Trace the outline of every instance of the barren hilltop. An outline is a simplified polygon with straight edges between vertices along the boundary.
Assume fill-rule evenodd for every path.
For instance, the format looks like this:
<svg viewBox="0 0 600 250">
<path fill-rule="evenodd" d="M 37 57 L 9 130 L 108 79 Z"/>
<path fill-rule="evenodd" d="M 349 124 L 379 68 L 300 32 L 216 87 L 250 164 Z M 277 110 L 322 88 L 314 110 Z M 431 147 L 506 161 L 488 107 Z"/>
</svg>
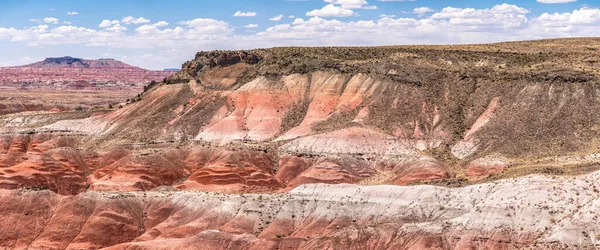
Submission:
<svg viewBox="0 0 600 250">
<path fill-rule="evenodd" d="M 4 221 L 24 225 L 14 230 L 0 230 L 0 246 L 8 248 L 74 248 L 143 249 L 186 248 L 209 249 L 521 249 L 594 248 L 600 245 L 600 227 L 596 224 L 600 195 L 596 183 L 600 168 L 600 113 L 600 38 L 576 38 L 475 45 L 307 48 L 293 47 L 236 51 L 199 52 L 174 75 L 145 87 L 142 93 L 119 108 L 36 114 L 22 113 L 0 116 L 0 209 Z M 80 68 L 90 63 L 71 59 L 57 63 Z"/>
</svg>

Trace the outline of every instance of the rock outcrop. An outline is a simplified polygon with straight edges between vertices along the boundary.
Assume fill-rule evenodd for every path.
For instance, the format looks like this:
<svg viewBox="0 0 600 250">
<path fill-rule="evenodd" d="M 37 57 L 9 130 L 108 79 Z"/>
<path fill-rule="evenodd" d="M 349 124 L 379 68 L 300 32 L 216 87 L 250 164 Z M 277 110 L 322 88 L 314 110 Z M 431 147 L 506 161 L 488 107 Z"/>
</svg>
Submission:
<svg viewBox="0 0 600 250">
<path fill-rule="evenodd" d="M 11 226 L 0 229 L 0 248 L 40 248 L 53 249 L 92 248 L 127 249 L 132 248 L 155 249 L 177 248 L 212 249 L 317 249 L 345 247 L 351 249 L 461 249 L 481 248 L 490 249 L 516 249 L 595 248 L 600 230 L 594 218 L 598 216 L 599 194 L 593 190 L 593 181 L 600 177 L 599 172 L 575 178 L 554 178 L 535 176 L 452 189 L 429 186 L 370 186 L 313 184 L 300 186 L 288 193 L 276 194 L 220 194 L 197 192 L 88 192 L 73 196 L 61 196 L 49 191 L 19 190 L 12 191 L 0 190 L 0 205 L 2 220 Z"/>
</svg>

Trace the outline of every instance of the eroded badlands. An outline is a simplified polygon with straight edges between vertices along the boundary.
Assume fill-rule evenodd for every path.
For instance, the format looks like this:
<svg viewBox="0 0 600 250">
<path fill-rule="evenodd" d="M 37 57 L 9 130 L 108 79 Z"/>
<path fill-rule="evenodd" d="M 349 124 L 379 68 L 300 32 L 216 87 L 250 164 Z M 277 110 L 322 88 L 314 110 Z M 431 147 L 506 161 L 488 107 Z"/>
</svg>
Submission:
<svg viewBox="0 0 600 250">
<path fill-rule="evenodd" d="M 77 111 L 25 112 L 0 115 L 0 215 L 7 226 L 0 229 L 0 247 L 11 249 L 491 249 L 588 249 L 600 247 L 600 230 L 597 225 L 599 200 L 600 153 L 597 143 L 600 138 L 600 100 L 598 55 L 599 39 L 567 39 L 481 45 L 447 46 L 405 46 L 370 48 L 280 48 L 245 51 L 199 52 L 180 72 L 146 88 L 135 101 L 126 102 L 120 107 Z"/>
</svg>

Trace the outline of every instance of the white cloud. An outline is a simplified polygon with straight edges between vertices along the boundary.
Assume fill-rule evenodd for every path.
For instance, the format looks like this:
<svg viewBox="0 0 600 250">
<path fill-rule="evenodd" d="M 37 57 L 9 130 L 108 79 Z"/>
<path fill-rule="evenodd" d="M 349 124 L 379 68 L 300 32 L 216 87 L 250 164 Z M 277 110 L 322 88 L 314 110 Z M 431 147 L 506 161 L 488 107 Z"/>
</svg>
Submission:
<svg viewBox="0 0 600 250">
<path fill-rule="evenodd" d="M 178 22 L 178 24 L 187 26 L 187 27 L 191 28 L 196 29 L 196 30 L 201 29 L 205 31 L 213 31 L 215 32 L 228 31 L 230 28 L 229 24 L 226 22 L 213 19 L 200 18 L 196 18 L 196 19 L 185 21 Z"/>
<path fill-rule="evenodd" d="M 243 27 L 247 28 L 257 28 L 258 26 L 258 24 L 249 24 Z"/>
<path fill-rule="evenodd" d="M 293 19 L 296 17 L 293 15 L 289 15 L 288 17 L 289 19 Z"/>
<path fill-rule="evenodd" d="M 528 20 L 526 15 L 529 11 L 521 7 L 504 3 L 493 7 L 490 9 L 459 8 L 447 7 L 441 11 L 432 15 L 431 18 L 435 20 L 445 20 L 449 24 L 457 28 L 470 31 L 496 31 L 503 30 L 524 28 L 527 26 Z"/>
<path fill-rule="evenodd" d="M 325 0 L 325 2 L 338 5 L 341 5 L 342 8 L 351 9 L 358 9 L 363 8 L 363 6 L 368 4 L 369 3 L 365 0 Z"/>
<path fill-rule="evenodd" d="M 427 17 L 399 18 L 392 15 L 383 15 L 374 20 L 345 21 L 337 20 L 328 20 L 317 16 L 306 19 L 298 18 L 267 27 L 257 32 L 248 29 L 235 34 L 236 29 L 226 22 L 220 20 L 200 18 L 178 22 L 176 27 L 170 28 L 154 24 L 144 24 L 129 32 L 123 32 L 126 27 L 118 20 L 105 20 L 95 29 L 66 25 L 51 29 L 47 23 L 20 29 L 0 26 L 0 44 L 12 42 L 29 46 L 64 45 L 73 45 L 108 48 L 116 50 L 123 49 L 128 53 L 140 55 L 151 53 L 154 57 L 139 60 L 139 65 L 148 68 L 161 68 L 173 66 L 190 59 L 197 51 L 217 49 L 243 49 L 278 46 L 357 45 L 369 46 L 377 45 L 416 44 L 481 43 L 559 37 L 582 37 L 597 36 L 600 25 L 600 8 L 582 8 L 562 13 L 544 13 L 536 16 L 520 6 L 505 4 L 480 9 L 447 7 Z M 22 54 L 18 56 L 33 56 L 33 54 Z"/>
<path fill-rule="evenodd" d="M 271 21 L 281 21 L 283 17 L 283 15 L 277 15 L 279 16 L 275 16 L 269 19 Z"/>
<path fill-rule="evenodd" d="M 42 33 L 47 31 L 49 27 L 50 26 L 43 24 L 45 25 L 40 25 L 33 27 L 32 26 L 32 30 L 38 33 Z"/>
<path fill-rule="evenodd" d="M 306 13 L 307 16 L 328 17 L 345 17 L 352 16 L 356 13 L 352 10 L 336 6 L 334 4 L 330 4 L 328 5 L 327 5 L 321 9 L 316 9 Z"/>
<path fill-rule="evenodd" d="M 515 5 L 503 3 L 504 4 L 496 5 L 491 9 L 492 12 L 502 14 L 510 13 L 525 14 L 529 13 L 529 10 L 526 9 Z"/>
<path fill-rule="evenodd" d="M 578 0 L 537 0 L 537 2 L 542 3 L 549 4 L 553 4 L 568 3 L 575 2 Z"/>
<path fill-rule="evenodd" d="M 161 21 L 154 23 L 153 26 L 158 27 L 164 27 L 169 25 L 169 23 L 165 21 Z"/>
<path fill-rule="evenodd" d="M 121 25 L 122 24 L 118 24 L 114 25 L 105 29 L 105 30 L 119 32 L 126 31 L 127 29 L 126 27 Z"/>
<path fill-rule="evenodd" d="M 99 25 L 98 27 L 101 28 L 106 28 L 111 26 L 116 25 L 120 23 L 120 21 L 116 20 L 103 20 Z"/>
<path fill-rule="evenodd" d="M 246 12 L 238 11 L 232 16 L 239 17 L 253 17 L 257 15 L 257 13 L 255 12 Z"/>
<path fill-rule="evenodd" d="M 432 12 L 436 11 L 428 7 L 418 7 L 413 9 L 413 13 L 418 14 L 420 16 L 424 15 L 425 14 L 431 12 Z"/>
<path fill-rule="evenodd" d="M 336 5 L 341 5 L 339 6 L 345 9 L 366 9 L 370 10 L 377 9 L 377 6 L 371 6 L 367 5 L 370 4 L 365 0 L 325 0 L 325 2 Z"/>
<path fill-rule="evenodd" d="M 79 13 L 77 12 L 67 12 L 67 15 L 79 15 Z"/>
<path fill-rule="evenodd" d="M 537 18 L 533 20 L 534 24 L 548 27 L 565 27 L 572 28 L 575 26 L 588 26 L 598 28 L 600 25 L 600 9 L 588 8 L 582 8 L 578 10 L 575 10 L 571 13 L 556 13 L 552 14 L 544 13 Z"/>
<path fill-rule="evenodd" d="M 59 19 L 52 17 L 46 17 L 42 19 L 29 19 L 28 21 L 32 22 L 41 23 L 47 23 L 58 24 L 59 20 Z"/>
<path fill-rule="evenodd" d="M 44 19 L 43 17 L 43 22 L 45 23 L 49 23 L 58 24 L 59 19 L 52 17 L 45 17 Z"/>
<path fill-rule="evenodd" d="M 296 25 L 301 24 L 306 21 L 303 20 L 305 19 L 300 18 L 296 18 L 292 23 L 292 25 Z"/>
<path fill-rule="evenodd" d="M 121 22 L 125 24 L 139 24 L 148 23 L 151 21 L 143 17 L 135 18 L 132 16 L 127 16 L 122 19 Z"/>
</svg>

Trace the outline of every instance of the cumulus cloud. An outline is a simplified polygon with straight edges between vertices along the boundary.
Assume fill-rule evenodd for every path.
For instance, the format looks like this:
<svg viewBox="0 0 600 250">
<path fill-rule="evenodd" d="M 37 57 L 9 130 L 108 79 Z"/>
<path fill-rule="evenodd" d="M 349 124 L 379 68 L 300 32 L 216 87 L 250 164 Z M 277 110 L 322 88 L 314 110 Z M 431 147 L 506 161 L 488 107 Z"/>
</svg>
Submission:
<svg viewBox="0 0 600 250">
<path fill-rule="evenodd" d="M 178 22 L 178 24 L 188 26 L 186 27 L 197 29 L 202 29 L 206 31 L 217 32 L 224 31 L 228 31 L 230 28 L 229 24 L 226 22 L 213 19 L 205 18 L 196 18 L 196 19 L 185 21 Z"/>
<path fill-rule="evenodd" d="M 426 18 L 398 18 L 393 15 L 381 15 L 378 20 L 368 20 L 352 21 L 330 20 L 315 16 L 308 19 L 296 18 L 290 23 L 274 25 L 254 34 L 246 35 L 237 35 L 233 33 L 234 29 L 226 22 L 213 19 L 201 18 L 177 22 L 179 26 L 170 29 L 164 27 L 167 23 L 163 21 L 138 27 L 134 33 L 112 34 L 126 29 L 119 20 L 104 20 L 97 26 L 102 29 L 96 30 L 68 25 L 57 28 L 72 30 L 73 34 L 58 33 L 44 25 L 26 29 L 0 28 L 0 40 L 23 41 L 40 44 L 74 42 L 92 46 L 126 47 L 141 48 L 163 46 L 184 45 L 207 44 L 207 48 L 226 46 L 232 48 L 250 46 L 264 47 L 286 45 L 384 45 L 414 43 L 474 43 L 521 39 L 531 39 L 549 37 L 595 36 L 600 22 L 600 8 L 583 8 L 563 13 L 544 13 L 538 16 L 528 17 L 529 11 L 516 5 L 502 4 L 488 8 L 480 9 L 447 7 Z M 247 25 L 249 29 L 256 25 Z M 72 40 L 71 36 L 79 36 Z"/>
<path fill-rule="evenodd" d="M 161 21 L 157 22 L 151 25 L 158 27 L 162 27 L 170 25 L 169 24 L 168 22 L 164 21 Z"/>
<path fill-rule="evenodd" d="M 118 24 L 111 26 L 105 29 L 105 30 L 119 32 L 126 31 L 127 29 L 126 27 L 121 25 L 122 24 Z"/>
<path fill-rule="evenodd" d="M 597 36 L 600 25 L 600 9 L 587 7 L 561 13 L 543 13 L 539 15 L 533 15 L 526 9 L 516 5 L 502 4 L 487 8 L 458 8 L 448 7 L 433 13 L 427 17 L 404 18 L 391 15 L 383 15 L 374 20 L 358 20 L 354 21 L 330 20 L 317 16 L 306 19 L 298 18 L 267 27 L 257 32 L 249 30 L 242 34 L 235 33 L 235 28 L 225 21 L 205 18 L 200 18 L 177 22 L 178 27 L 171 28 L 154 24 L 145 24 L 126 32 L 122 22 L 118 20 L 104 20 L 94 29 L 69 25 L 52 28 L 45 24 L 20 29 L 0 26 L 0 40 L 24 44 L 28 46 L 78 44 L 84 46 L 92 46 L 137 51 L 141 54 L 157 51 L 154 58 L 167 58 L 155 61 L 151 59 L 141 60 L 141 66 L 161 68 L 166 61 L 180 63 L 187 60 L 200 50 L 223 49 L 242 49 L 277 46 L 360 45 L 430 44 L 467 43 L 480 43 L 558 37 L 572 37 Z"/>
<path fill-rule="evenodd" d="M 457 28 L 472 31 L 489 31 L 498 30 L 517 29 L 526 27 L 528 20 L 526 15 L 529 11 L 521 7 L 504 3 L 488 9 L 458 8 L 447 7 L 436 13 L 431 16 L 432 19 L 443 20 Z"/>
<path fill-rule="evenodd" d="M 326 3 L 328 3 L 336 5 L 340 5 L 341 8 L 350 9 L 377 9 L 377 6 L 371 6 L 367 5 L 370 4 L 365 0 L 325 0 Z"/>
<path fill-rule="evenodd" d="M 257 28 L 258 26 L 258 24 L 249 24 L 243 27 L 247 28 Z"/>
<path fill-rule="evenodd" d="M 72 11 L 74 12 L 67 12 L 67 15 L 79 15 L 79 13 L 77 12 Z"/>
<path fill-rule="evenodd" d="M 118 20 L 103 20 L 99 25 L 98 27 L 101 28 L 105 28 L 115 25 L 120 24 L 120 21 Z"/>
<path fill-rule="evenodd" d="M 58 24 L 59 19 L 52 17 L 46 17 L 42 19 L 44 23 L 47 23 Z"/>
<path fill-rule="evenodd" d="M 600 9 L 588 8 L 582 8 L 578 10 L 575 10 L 571 13 L 556 13 L 552 14 L 544 13 L 537 18 L 533 20 L 533 23 L 539 25 L 547 27 L 565 27 L 574 28 L 574 26 L 589 26 L 597 28 L 600 26 Z"/>
<path fill-rule="evenodd" d="M 29 19 L 30 22 L 42 23 L 46 23 L 57 24 L 59 23 L 59 19 L 52 17 L 46 17 L 42 19 Z"/>
<path fill-rule="evenodd" d="M 431 12 L 432 12 L 436 11 L 428 7 L 418 7 L 413 9 L 413 13 L 418 14 L 420 16 L 424 15 L 425 14 Z"/>
<path fill-rule="evenodd" d="M 363 7 L 363 6 L 368 4 L 369 3 L 365 0 L 325 0 L 325 2 L 338 5 L 341 5 L 342 8 L 351 9 L 358 9 Z"/>
<path fill-rule="evenodd" d="M 139 24 L 148 23 L 151 21 L 143 17 L 135 18 L 132 16 L 127 16 L 122 19 L 121 22 L 125 24 Z"/>
<path fill-rule="evenodd" d="M 283 15 L 278 15 L 276 16 L 275 16 L 269 19 L 271 21 L 281 21 L 283 17 Z"/>
<path fill-rule="evenodd" d="M 255 12 L 246 12 L 238 11 L 232 16 L 239 17 L 253 17 L 257 15 L 257 13 Z"/>
<path fill-rule="evenodd" d="M 568 3 L 575 2 L 578 0 L 537 0 L 537 2 L 542 3 L 549 4 L 553 4 Z"/>
<path fill-rule="evenodd" d="M 344 8 L 343 7 L 335 6 L 334 4 L 331 4 L 327 5 L 321 9 L 317 9 L 310 11 L 306 13 L 307 16 L 328 17 L 345 17 L 352 16 L 356 13 L 353 10 Z"/>
</svg>

